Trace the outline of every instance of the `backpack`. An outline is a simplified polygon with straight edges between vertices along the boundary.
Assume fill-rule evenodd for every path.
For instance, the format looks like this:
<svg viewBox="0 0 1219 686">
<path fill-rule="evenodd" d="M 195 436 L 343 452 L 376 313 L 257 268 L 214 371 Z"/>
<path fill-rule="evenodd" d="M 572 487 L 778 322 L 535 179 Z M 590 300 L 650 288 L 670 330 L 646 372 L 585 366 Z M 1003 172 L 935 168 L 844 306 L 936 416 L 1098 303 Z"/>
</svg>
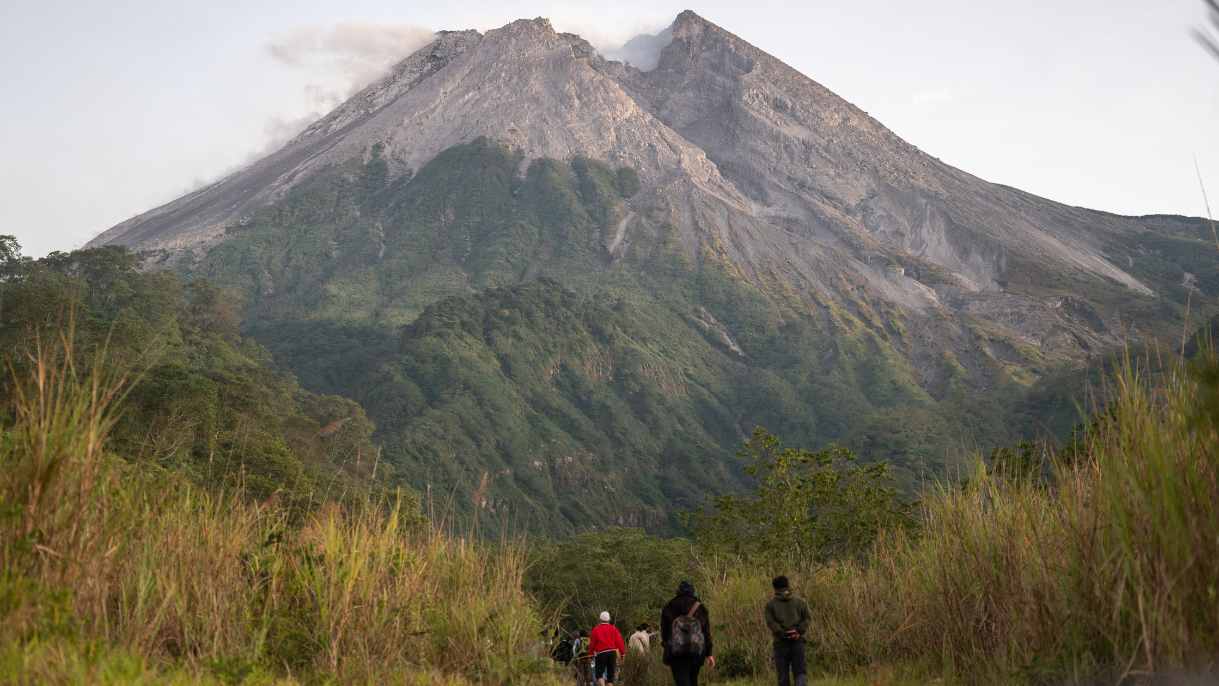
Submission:
<svg viewBox="0 0 1219 686">
<path fill-rule="evenodd" d="M 557 662 L 564 664 L 570 663 L 575 656 L 574 651 L 573 641 L 568 639 L 563 639 L 555 646 L 552 652 L 552 658 Z"/>
<path fill-rule="evenodd" d="M 696 601 L 687 613 L 674 619 L 668 647 L 670 655 L 676 657 L 698 657 L 703 655 L 706 643 L 702 623 L 694 616 L 702 604 Z"/>
</svg>

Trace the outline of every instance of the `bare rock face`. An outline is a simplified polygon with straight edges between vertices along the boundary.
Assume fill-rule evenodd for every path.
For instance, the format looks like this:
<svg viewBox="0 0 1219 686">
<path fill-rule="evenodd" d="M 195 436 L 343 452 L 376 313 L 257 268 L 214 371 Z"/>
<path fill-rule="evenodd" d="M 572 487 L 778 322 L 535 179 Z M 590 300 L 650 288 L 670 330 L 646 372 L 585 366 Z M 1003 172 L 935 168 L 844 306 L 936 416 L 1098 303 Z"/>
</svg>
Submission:
<svg viewBox="0 0 1219 686">
<path fill-rule="evenodd" d="M 766 292 L 794 299 L 809 312 L 846 311 L 880 329 L 883 310 L 897 312 L 906 322 L 907 335 L 898 343 L 912 359 L 933 358 L 944 347 L 1000 358 L 1023 345 L 1050 350 L 1056 359 L 1077 360 L 1117 343 L 1126 332 L 1121 307 L 1155 308 L 1158 285 L 1134 274 L 1135 258 L 1122 246 L 1146 228 L 1141 220 L 1069 207 L 973 177 L 927 155 L 824 87 L 689 10 L 660 37 L 637 42 L 650 48 L 668 41 L 655 63 L 636 66 L 604 59 L 581 37 L 557 33 L 545 19 L 520 20 L 482 35 L 475 31 L 445 32 L 275 153 L 214 184 L 121 224 L 98 236 L 90 245 L 117 244 L 172 252 L 203 249 L 224 239 L 224 231 L 320 170 L 381 151 L 398 175 L 417 170 L 448 147 L 485 137 L 507 144 L 528 158 L 590 158 L 636 169 L 643 186 L 604 244 L 615 260 L 645 227 L 670 226 L 691 258 L 718 260 Z M 1007 352 L 978 342 L 989 337 L 1004 341 Z"/>
<path fill-rule="evenodd" d="M 1150 288 L 1106 259 L 1101 249 L 1107 234 L 1124 229 L 1119 223 L 987 183 L 941 163 L 902 140 L 866 114 L 783 63 L 687 11 L 674 22 L 672 43 L 662 52 L 658 67 L 647 73 L 629 69 L 615 70 L 629 92 L 657 117 L 706 152 L 721 172 L 756 204 L 755 213 L 771 218 L 782 217 L 822 240 L 863 238 L 883 250 L 926 260 L 953 271 L 966 291 L 996 290 L 1012 252 L 1121 283 L 1136 292 L 1151 296 Z"/>
</svg>

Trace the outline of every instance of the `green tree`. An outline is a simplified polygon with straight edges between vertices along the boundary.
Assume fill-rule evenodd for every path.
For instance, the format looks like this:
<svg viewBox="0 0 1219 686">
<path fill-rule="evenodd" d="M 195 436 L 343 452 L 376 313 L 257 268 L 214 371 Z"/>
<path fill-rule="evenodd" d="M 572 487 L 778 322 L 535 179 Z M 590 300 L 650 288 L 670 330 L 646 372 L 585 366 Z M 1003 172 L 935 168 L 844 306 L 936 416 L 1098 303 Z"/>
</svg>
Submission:
<svg viewBox="0 0 1219 686">
<path fill-rule="evenodd" d="M 194 280 L 188 286 L 186 320 L 187 324 L 201 331 L 206 331 L 230 341 L 235 341 L 239 338 L 241 321 L 241 301 L 238 293 L 230 289 L 222 289 L 205 280 Z"/>
<path fill-rule="evenodd" d="M 642 622 L 657 623 L 660 611 L 680 581 L 692 575 L 692 559 L 689 540 L 656 538 L 636 529 L 611 529 L 606 531 L 582 534 L 541 547 L 535 551 L 525 582 L 526 590 L 544 606 L 557 612 L 563 624 L 569 628 L 587 627 L 594 623 L 600 611 L 608 610 L 620 627 L 631 627 Z"/>
<path fill-rule="evenodd" d="M 715 498 L 710 507 L 687 516 L 698 545 L 714 551 L 752 558 L 766 558 L 778 561 L 819 560 L 864 553 L 883 529 L 911 524 L 911 505 L 899 498 L 886 463 L 862 464 L 851 451 L 837 446 L 815 451 L 784 447 L 778 439 L 759 426 L 738 455 L 747 462 L 745 472 L 757 482 L 754 493 L 747 495 L 726 495 Z"/>
<path fill-rule="evenodd" d="M 0 235 L 0 275 L 4 274 L 8 268 L 18 263 L 22 260 L 21 247 L 15 236 L 11 235 Z"/>
<path fill-rule="evenodd" d="M 14 235 L 0 235 L 0 324 L 4 323 L 4 283 L 15 276 L 25 261 L 21 254 L 21 246 Z"/>
</svg>

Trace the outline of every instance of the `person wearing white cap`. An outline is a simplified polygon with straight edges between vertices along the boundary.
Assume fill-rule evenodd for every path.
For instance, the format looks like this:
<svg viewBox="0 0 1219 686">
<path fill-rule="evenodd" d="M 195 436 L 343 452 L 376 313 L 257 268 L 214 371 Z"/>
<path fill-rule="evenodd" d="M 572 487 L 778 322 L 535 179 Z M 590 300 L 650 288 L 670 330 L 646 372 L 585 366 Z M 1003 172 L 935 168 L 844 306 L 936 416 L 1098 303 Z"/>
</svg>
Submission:
<svg viewBox="0 0 1219 686">
<path fill-rule="evenodd" d="M 592 631 L 590 635 L 590 653 L 594 655 L 594 676 L 599 686 L 614 684 L 620 660 L 625 661 L 626 646 L 621 633 L 611 622 L 611 614 L 607 611 L 602 611 L 599 617 L 600 622 Z"/>
</svg>

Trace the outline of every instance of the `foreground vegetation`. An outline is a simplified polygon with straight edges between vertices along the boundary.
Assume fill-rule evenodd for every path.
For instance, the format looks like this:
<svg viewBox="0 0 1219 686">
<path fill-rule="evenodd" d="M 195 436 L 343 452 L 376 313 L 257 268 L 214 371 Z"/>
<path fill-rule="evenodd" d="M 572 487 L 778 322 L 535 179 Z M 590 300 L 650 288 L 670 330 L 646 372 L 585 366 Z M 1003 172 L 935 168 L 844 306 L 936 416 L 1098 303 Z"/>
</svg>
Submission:
<svg viewBox="0 0 1219 686">
<path fill-rule="evenodd" d="M 695 578 L 714 613 L 721 679 L 766 679 L 769 650 L 759 611 L 772 572 L 792 573 L 816 615 L 810 645 L 816 670 L 832 682 L 913 683 L 934 677 L 962 683 L 1119 679 L 1166 670 L 1212 668 L 1219 631 L 1214 569 L 1219 558 L 1219 446 L 1216 361 L 1178 370 L 1154 386 L 1131 364 L 1115 378 L 1111 404 L 1073 450 L 1050 457 L 1046 466 L 980 464 L 963 485 L 941 485 L 924 497 L 914 522 L 857 528 L 846 540 L 814 527 L 798 555 L 783 545 L 735 552 L 724 539 L 662 541 L 629 531 L 599 533 L 540 548 L 462 540 L 436 531 L 394 502 L 328 503 L 304 512 L 274 498 L 260 501 L 237 489 L 202 487 L 179 471 L 117 457 L 105 448 L 131 386 L 108 365 L 82 365 L 64 344 L 42 344 L 13 383 L 12 413 L 0 449 L 0 680 L 19 683 L 271 682 L 555 683 L 538 635 L 551 611 L 567 609 L 575 625 L 610 602 L 629 621 L 646 618 L 666 596 L 664 583 L 634 584 L 655 575 Z M 844 482 L 867 498 L 808 490 L 837 504 L 838 517 L 890 511 L 854 470 Z M 761 488 L 758 496 L 776 517 L 803 512 L 788 523 L 791 537 L 801 537 L 800 517 L 817 518 L 792 492 Z M 779 448 L 764 435 L 754 441 L 753 458 L 769 454 L 777 464 L 818 455 Z M 653 658 L 632 662 L 637 684 L 662 683 L 666 671 Z M 805 476 L 820 484 L 832 464 L 808 458 Z M 741 503 L 721 501 L 714 515 L 726 517 Z"/>
<path fill-rule="evenodd" d="M 978 467 L 963 486 L 942 485 L 925 496 L 917 527 L 884 531 L 866 555 L 810 565 L 787 560 L 752 566 L 733 560 L 713 567 L 710 604 L 719 609 L 725 644 L 739 647 L 749 670 L 765 670 L 764 633 L 757 607 L 770 573 L 794 566 L 816 616 L 811 647 L 819 669 L 841 673 L 876 664 L 908 665 L 966 682 L 1041 682 L 1098 678 L 1109 683 L 1162 671 L 1214 669 L 1219 635 L 1216 571 L 1219 567 L 1219 408 L 1215 357 L 1208 353 L 1191 371 L 1180 366 L 1153 385 L 1133 361 L 1114 377 L 1109 408 L 1095 419 L 1079 445 L 1049 459 L 1044 469 Z"/>
<path fill-rule="evenodd" d="M 1165 673 L 1214 674 L 1219 642 L 1219 605 L 1216 601 L 1219 538 L 1219 362 L 1204 344 L 1194 363 L 1128 359 L 1100 393 L 1109 402 L 1071 446 L 1055 452 L 1042 445 L 997 452 L 958 481 L 930 487 L 916 509 L 882 488 L 884 474 L 834 462 L 841 451 L 810 452 L 786 448 L 762 432 L 743 451 L 760 480 L 755 496 L 722 498 L 693 518 L 695 537 L 683 557 L 712 610 L 722 678 L 767 679 L 770 643 L 761 615 L 772 574 L 788 573 L 809 601 L 815 618 L 810 644 L 811 663 L 820 675 L 888 684 L 921 683 L 934 679 L 963 683 L 1125 682 Z M 634 546 L 636 565 L 611 575 L 608 586 L 646 589 L 673 542 L 652 540 L 650 561 Z M 544 566 L 530 572 L 554 585 L 557 577 L 596 578 L 593 565 L 608 569 L 605 550 L 582 570 Z M 588 622 L 586 591 L 572 594 L 574 615 Z M 593 549 L 607 534 L 578 537 L 570 549 Z M 630 623 L 649 616 L 635 608 Z"/>
<path fill-rule="evenodd" d="M 203 490 L 178 473 L 113 457 L 106 449 L 128 383 L 98 364 L 82 375 L 69 346 L 37 347 L 28 370 L 15 381 L 13 424 L 5 428 L 0 458 L 0 680 L 25 683 L 118 683 L 169 680 L 266 683 L 282 679 L 355 683 L 513 683 L 526 680 L 546 665 L 529 654 L 542 625 L 521 587 L 524 560 L 519 547 L 492 548 L 443 535 L 404 514 L 400 502 L 324 505 L 303 516 L 275 499 L 253 502 L 239 490 Z"/>
</svg>

